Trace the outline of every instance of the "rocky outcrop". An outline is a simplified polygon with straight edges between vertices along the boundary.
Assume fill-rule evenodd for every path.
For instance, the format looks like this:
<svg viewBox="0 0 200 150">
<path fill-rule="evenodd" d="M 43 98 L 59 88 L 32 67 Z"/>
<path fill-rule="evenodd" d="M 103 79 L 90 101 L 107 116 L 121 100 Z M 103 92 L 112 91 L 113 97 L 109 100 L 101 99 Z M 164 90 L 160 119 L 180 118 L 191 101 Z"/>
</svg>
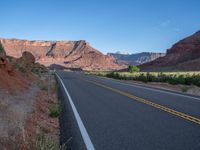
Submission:
<svg viewBox="0 0 200 150">
<path fill-rule="evenodd" d="M 110 56 L 104 55 L 95 49 L 90 46 L 87 42 L 83 40 L 79 41 L 32 41 L 13 39 L 0 39 L 8 55 L 19 58 L 25 50 L 33 54 L 37 62 L 38 62 L 47 66 L 54 64 L 60 65 L 69 68 L 81 68 L 85 70 L 115 70 L 120 69 L 124 66 L 119 65 L 114 58 Z"/>
<path fill-rule="evenodd" d="M 30 64 L 34 64 L 35 62 L 35 58 L 32 53 L 28 52 L 26 52 L 26 51 L 22 53 L 22 59 L 23 59 Z"/>
<path fill-rule="evenodd" d="M 47 68 L 44 66 L 40 64 L 35 62 L 35 58 L 34 57 L 30 52 L 26 52 L 26 51 L 22 53 L 21 57 L 17 58 L 11 57 L 12 56 L 7 56 L 7 54 L 4 49 L 0 41 L 0 90 L 6 90 L 10 92 L 21 91 L 19 90 L 27 89 L 29 81 L 33 81 L 39 77 L 40 77 L 42 73 L 47 72 Z"/>
<path fill-rule="evenodd" d="M 13 69 L 11 65 L 10 64 L 7 59 L 6 52 L 5 52 L 3 47 L 1 43 L 0 44 L 0 70 L 4 71 L 9 74 L 11 74 L 11 73 Z"/>
<path fill-rule="evenodd" d="M 26 79 L 24 79 L 22 75 L 17 71 L 15 69 L 9 61 L 6 55 L 6 53 L 3 48 L 0 42 L 0 91 L 2 90 L 6 90 L 10 92 L 10 91 L 12 92 L 17 90 L 21 90 L 27 88 L 27 84 L 28 86 Z"/>
<path fill-rule="evenodd" d="M 173 45 L 172 48 L 168 49 L 167 52 L 166 56 L 164 57 L 159 58 L 151 62 L 142 65 L 139 67 L 143 70 L 150 71 L 167 71 L 176 70 L 197 71 L 195 70 L 199 71 L 200 69 L 200 31 L 193 34 L 193 35 L 186 38 Z"/>
<path fill-rule="evenodd" d="M 154 60 L 160 57 L 162 57 L 166 55 L 163 53 L 157 53 L 145 52 L 141 52 L 143 53 L 128 54 L 112 53 L 108 53 L 108 55 L 113 56 L 119 63 L 131 65 L 140 65 L 144 63 L 146 63 Z"/>
</svg>

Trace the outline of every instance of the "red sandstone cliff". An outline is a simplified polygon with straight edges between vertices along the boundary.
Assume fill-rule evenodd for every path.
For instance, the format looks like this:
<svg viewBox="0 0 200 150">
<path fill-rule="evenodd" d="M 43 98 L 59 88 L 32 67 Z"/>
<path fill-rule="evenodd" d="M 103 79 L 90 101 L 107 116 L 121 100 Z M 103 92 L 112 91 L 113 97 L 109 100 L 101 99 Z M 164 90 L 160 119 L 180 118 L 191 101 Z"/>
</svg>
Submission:
<svg viewBox="0 0 200 150">
<path fill-rule="evenodd" d="M 200 70 L 200 31 L 180 41 L 172 46 L 167 52 L 166 56 L 159 58 L 151 62 L 141 65 L 140 64 L 140 68 L 143 70 L 150 71 L 159 71 L 178 70 L 198 71 Z"/>
<path fill-rule="evenodd" d="M 35 57 L 37 62 L 38 62 L 47 66 L 54 64 L 62 65 L 62 66 L 70 68 L 81 68 L 85 70 L 111 70 L 120 69 L 123 67 L 118 64 L 114 58 L 110 56 L 104 55 L 95 49 L 90 46 L 87 42 L 82 40 L 80 41 L 32 41 L 13 39 L 0 39 L 1 43 L 2 43 L 7 54 L 14 57 L 21 57 L 22 53 L 25 51 L 31 52 Z"/>
</svg>

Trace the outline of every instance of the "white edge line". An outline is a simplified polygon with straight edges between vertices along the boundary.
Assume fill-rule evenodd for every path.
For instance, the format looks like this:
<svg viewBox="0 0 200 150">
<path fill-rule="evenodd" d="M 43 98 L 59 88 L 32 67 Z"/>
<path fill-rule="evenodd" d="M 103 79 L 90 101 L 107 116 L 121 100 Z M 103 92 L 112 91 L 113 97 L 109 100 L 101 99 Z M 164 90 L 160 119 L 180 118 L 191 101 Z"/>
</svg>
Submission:
<svg viewBox="0 0 200 150">
<path fill-rule="evenodd" d="M 90 138 L 84 125 L 76 108 L 69 93 L 66 88 L 62 80 L 58 75 L 56 72 L 56 75 L 60 81 L 65 91 L 65 93 L 66 93 L 72 108 L 74 114 L 80 130 L 82 137 L 86 146 L 87 150 L 95 150 L 94 145 L 92 143 Z"/>
<path fill-rule="evenodd" d="M 157 89 L 154 89 L 149 87 L 145 87 L 141 85 L 137 85 L 133 83 L 134 84 L 129 83 L 131 84 L 127 83 L 123 83 L 119 81 L 111 79 L 111 80 L 106 79 L 108 80 L 106 81 L 111 81 L 112 82 L 116 81 L 118 83 L 122 85 L 128 85 L 129 86 L 141 88 L 153 91 L 157 91 L 158 92 L 170 94 L 178 96 L 180 96 L 193 99 L 200 100 L 200 98 L 195 97 L 187 95 L 179 94 L 180 93 L 175 93 L 168 91 L 161 90 Z"/>
</svg>

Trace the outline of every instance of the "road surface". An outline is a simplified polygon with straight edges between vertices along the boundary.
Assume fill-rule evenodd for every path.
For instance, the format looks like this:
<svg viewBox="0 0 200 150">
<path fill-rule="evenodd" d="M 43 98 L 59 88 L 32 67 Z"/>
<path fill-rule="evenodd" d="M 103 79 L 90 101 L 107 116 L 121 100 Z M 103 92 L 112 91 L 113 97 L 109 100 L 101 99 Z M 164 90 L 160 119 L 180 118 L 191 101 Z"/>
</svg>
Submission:
<svg viewBox="0 0 200 150">
<path fill-rule="evenodd" d="M 120 81 L 92 76 L 83 74 L 83 73 L 72 72 L 56 71 L 65 89 L 63 91 L 66 96 L 64 101 L 68 101 L 70 106 L 71 115 L 74 115 L 75 122 L 70 124 L 78 129 L 69 128 L 72 130 L 76 130 L 76 132 L 72 132 L 70 131 L 72 140 L 70 141 L 76 140 L 75 145 L 71 144 L 71 149 L 85 149 L 108 150 L 158 150 L 200 150 L 200 97 L 196 97 L 168 91 L 144 87 Z M 74 147 L 80 140 L 82 138 L 82 147 L 76 148 Z M 60 132 L 68 132 L 66 128 Z M 81 136 L 74 135 L 79 132 Z M 65 119 L 61 121 L 68 122 Z"/>
</svg>

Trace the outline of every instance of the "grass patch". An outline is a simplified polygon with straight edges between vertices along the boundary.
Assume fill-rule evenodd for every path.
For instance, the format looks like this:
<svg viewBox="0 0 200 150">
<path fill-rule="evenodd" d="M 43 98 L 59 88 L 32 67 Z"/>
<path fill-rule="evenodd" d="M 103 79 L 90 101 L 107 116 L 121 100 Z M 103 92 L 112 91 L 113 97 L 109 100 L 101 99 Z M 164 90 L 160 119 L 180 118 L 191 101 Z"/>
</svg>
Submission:
<svg viewBox="0 0 200 150">
<path fill-rule="evenodd" d="M 31 70 L 33 74 L 34 72 L 34 74 L 39 76 L 40 78 L 42 74 L 48 71 L 46 67 L 45 66 L 38 63 L 36 63 L 32 65 Z"/>
<path fill-rule="evenodd" d="M 60 116 L 61 110 L 59 104 L 52 104 L 49 108 L 49 116 L 53 118 L 58 118 Z"/>
<path fill-rule="evenodd" d="M 57 92 L 58 93 L 60 86 L 55 76 L 54 77 L 56 81 L 54 88 L 55 92 Z"/>
<path fill-rule="evenodd" d="M 65 145 L 59 146 L 58 145 L 54 143 L 54 141 L 49 138 L 42 132 L 41 133 L 37 135 L 36 143 L 36 147 L 35 150 L 65 150 L 66 148 L 66 146 Z"/>
<path fill-rule="evenodd" d="M 47 91 L 48 90 L 48 86 L 47 83 L 46 83 L 42 81 L 38 81 L 37 84 L 41 91 L 42 90 Z"/>
<path fill-rule="evenodd" d="M 16 64 L 15 67 L 17 70 L 24 74 L 28 73 L 27 72 L 27 70 L 25 66 L 24 62 L 20 63 L 22 64 L 18 63 Z"/>
</svg>

